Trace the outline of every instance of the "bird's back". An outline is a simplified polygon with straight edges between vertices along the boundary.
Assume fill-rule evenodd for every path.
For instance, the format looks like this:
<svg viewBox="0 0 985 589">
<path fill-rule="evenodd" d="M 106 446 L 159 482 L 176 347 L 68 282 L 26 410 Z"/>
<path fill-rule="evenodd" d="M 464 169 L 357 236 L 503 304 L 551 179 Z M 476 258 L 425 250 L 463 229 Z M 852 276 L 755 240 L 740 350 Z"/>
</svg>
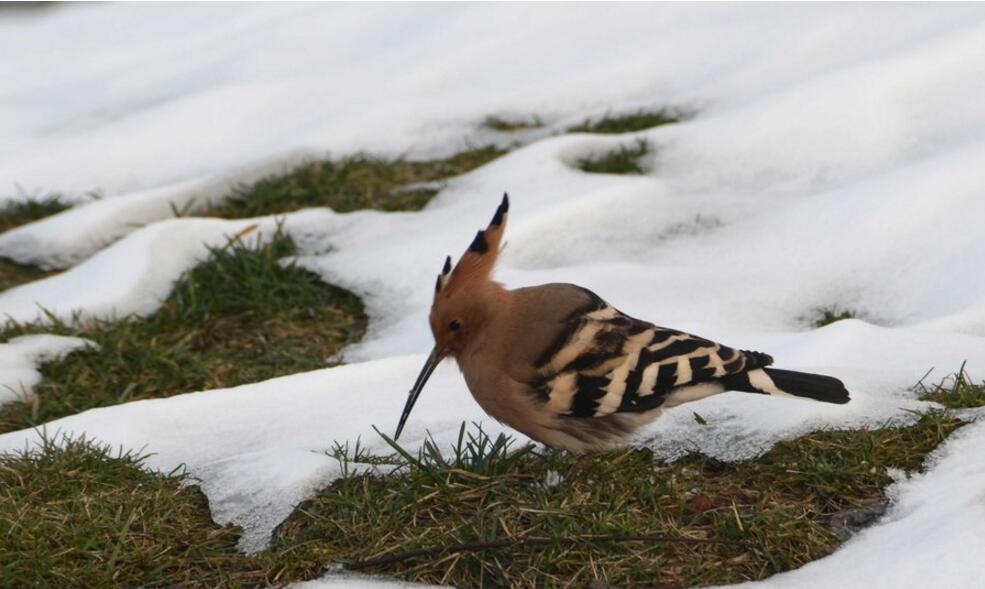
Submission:
<svg viewBox="0 0 985 589">
<path fill-rule="evenodd" d="M 663 397 L 676 387 L 703 382 L 771 364 L 772 358 L 764 354 L 740 351 L 681 331 L 660 327 L 624 314 L 587 289 L 569 284 L 550 284 L 542 286 L 515 290 L 511 316 L 505 322 L 501 341 L 511 342 L 503 358 L 504 368 L 514 378 L 529 385 L 559 413 L 576 417 L 595 417 L 615 412 L 648 410 L 660 405 Z"/>
<path fill-rule="evenodd" d="M 580 317 L 605 303 L 589 290 L 568 283 L 551 283 L 542 285 L 511 290 L 508 311 L 497 326 L 497 340 L 511 343 L 504 349 L 502 361 L 504 370 L 517 380 L 527 384 L 542 376 L 538 366 L 546 356 L 550 356 L 577 325 Z"/>
</svg>

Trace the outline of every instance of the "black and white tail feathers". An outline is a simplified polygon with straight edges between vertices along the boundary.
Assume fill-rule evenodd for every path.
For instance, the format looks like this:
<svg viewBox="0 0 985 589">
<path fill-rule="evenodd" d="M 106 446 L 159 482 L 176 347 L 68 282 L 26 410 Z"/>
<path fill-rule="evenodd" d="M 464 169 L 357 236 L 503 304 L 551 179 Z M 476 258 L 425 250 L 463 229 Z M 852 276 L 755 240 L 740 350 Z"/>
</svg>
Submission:
<svg viewBox="0 0 985 589">
<path fill-rule="evenodd" d="M 772 368 L 759 368 L 741 373 L 723 377 L 721 381 L 727 390 L 758 393 L 776 396 L 789 396 L 807 398 L 829 403 L 844 404 L 849 402 L 850 396 L 841 380 L 829 376 Z"/>
</svg>

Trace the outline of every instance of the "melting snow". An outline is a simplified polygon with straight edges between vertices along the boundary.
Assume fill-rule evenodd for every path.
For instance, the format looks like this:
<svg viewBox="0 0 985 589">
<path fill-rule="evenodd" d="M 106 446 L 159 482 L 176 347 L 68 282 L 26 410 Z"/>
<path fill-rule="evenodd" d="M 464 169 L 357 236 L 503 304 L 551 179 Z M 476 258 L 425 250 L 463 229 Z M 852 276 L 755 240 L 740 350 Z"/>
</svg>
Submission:
<svg viewBox="0 0 985 589">
<path fill-rule="evenodd" d="M 76 349 L 95 344 L 85 339 L 44 334 L 15 337 L 0 345 L 0 405 L 13 401 L 29 401 L 33 396 L 32 391 L 34 386 L 41 382 L 42 377 L 36 366 L 43 362 L 56 360 Z"/>
<path fill-rule="evenodd" d="M 332 589 L 336 587 L 347 589 L 408 589 L 428 587 L 436 587 L 432 585 L 426 585 L 396 581 L 382 577 L 347 573 L 339 573 L 331 572 L 316 580 L 291 584 L 287 589 Z"/>
<path fill-rule="evenodd" d="M 670 458 L 693 447 L 727 460 L 752 456 L 774 443 L 820 427 L 858 427 L 909 418 L 923 404 L 906 391 L 933 366 L 935 379 L 966 365 L 973 375 L 985 375 L 985 232 L 980 231 L 985 212 L 985 9 L 979 5 L 757 6 L 705 5 L 563 6 L 119 5 L 71 7 L 0 22 L 1 78 L 0 117 L 0 187 L 64 191 L 81 205 L 53 217 L 0 235 L 0 255 L 69 271 L 0 294 L 0 312 L 25 321 L 36 316 L 38 303 L 60 315 L 153 314 L 179 276 L 223 240 L 253 225 L 268 236 L 276 220 L 169 219 L 173 211 L 218 199 L 229 187 L 313 154 L 371 151 L 432 157 L 503 136 L 477 129 L 486 114 L 538 114 L 549 124 L 536 141 L 453 182 L 421 213 L 303 211 L 286 216 L 285 229 L 299 241 L 303 265 L 363 296 L 373 321 L 366 339 L 346 352 L 349 365 L 238 387 L 97 409 L 47 424 L 48 432 L 77 433 L 155 453 L 150 464 L 168 470 L 183 462 L 201 481 L 216 520 L 245 526 L 244 549 L 259 550 L 294 505 L 338 476 L 339 466 L 326 453 L 337 439 L 383 447 L 370 426 L 391 430 L 430 341 L 425 319 L 434 277 L 447 253 L 458 256 L 507 190 L 513 204 L 499 279 L 513 287 L 556 281 L 583 283 L 629 314 L 776 356 L 778 366 L 832 373 L 848 383 L 854 402 L 842 407 L 729 393 L 669 412 L 639 439 Z M 894 486 L 895 505 L 884 519 L 828 558 L 765 582 L 783 586 L 974 586 L 974 555 L 983 553 L 984 429 L 978 422 L 944 444 L 930 472 Z M 407 426 L 408 443 L 430 431 L 449 441 L 462 420 L 484 419 L 454 367 L 438 369 Z M 550 135 L 591 115 L 665 105 L 698 107 L 695 120 L 624 136 Z M 639 139 L 654 145 L 645 176 L 585 175 L 572 162 Z M 861 318 L 813 330 L 806 327 L 818 306 L 854 308 Z M 38 440 L 33 430 L 0 435 L 0 450 L 23 448 Z M 699 411 L 709 425 L 696 425 L 691 410 Z"/>
</svg>

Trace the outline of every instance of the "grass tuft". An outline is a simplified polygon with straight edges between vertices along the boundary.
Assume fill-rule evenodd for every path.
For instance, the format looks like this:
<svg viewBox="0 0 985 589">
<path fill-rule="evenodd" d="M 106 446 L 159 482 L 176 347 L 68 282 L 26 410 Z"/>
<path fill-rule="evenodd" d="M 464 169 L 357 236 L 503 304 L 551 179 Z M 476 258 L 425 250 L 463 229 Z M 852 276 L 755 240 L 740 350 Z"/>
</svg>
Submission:
<svg viewBox="0 0 985 589">
<path fill-rule="evenodd" d="M 501 433 L 493 439 L 484 431 L 479 423 L 473 423 L 474 432 L 467 430 L 464 421 L 460 428 L 457 440 L 447 457 L 445 449 L 429 435 L 422 445 L 416 458 L 405 450 L 391 438 L 378 430 L 375 430 L 403 461 L 397 460 L 392 463 L 399 466 L 413 467 L 434 475 L 447 471 L 465 472 L 483 476 L 495 476 L 505 474 L 513 470 L 522 458 L 532 451 L 535 446 L 528 444 L 515 451 L 510 449 L 514 442 L 511 436 Z"/>
<path fill-rule="evenodd" d="M 962 364 L 961 369 L 955 374 L 944 379 L 935 385 L 928 387 L 921 382 L 916 386 L 917 393 L 922 399 L 939 403 L 949 409 L 975 408 L 985 406 L 985 381 L 976 385 Z"/>
<path fill-rule="evenodd" d="M 368 322 L 360 299 L 349 291 L 325 284 L 315 274 L 283 260 L 296 252 L 292 239 L 278 232 L 269 242 L 235 240 L 227 246 L 212 249 L 210 259 L 186 273 L 158 312 L 149 318 L 129 317 L 114 321 L 95 319 L 76 322 L 57 322 L 52 326 L 9 324 L 0 335 L 0 339 L 41 332 L 84 337 L 99 344 L 42 366 L 43 380 L 29 403 L 12 403 L 0 407 L 0 432 L 20 429 L 90 409 L 138 399 L 161 397 L 197 390 L 232 386 L 329 366 L 344 346 L 361 338 Z"/>
<path fill-rule="evenodd" d="M 498 132 L 508 133 L 540 128 L 545 125 L 538 115 L 526 118 L 509 118 L 492 115 L 485 118 L 481 125 L 484 128 Z"/>
<path fill-rule="evenodd" d="M 827 307 L 821 307 L 816 310 L 816 318 L 812 323 L 812 327 L 819 328 L 846 319 L 853 319 L 857 317 L 856 311 L 849 309 L 843 309 L 836 305 L 832 305 Z"/>
<path fill-rule="evenodd" d="M 577 167 L 583 171 L 591 173 L 612 174 L 643 174 L 644 170 L 640 162 L 641 158 L 651 152 L 649 142 L 639 138 L 633 146 L 622 145 L 615 149 L 600 156 L 594 156 L 581 159 L 577 162 Z"/>
<path fill-rule="evenodd" d="M 621 115 L 613 115 L 609 113 L 598 119 L 585 119 L 581 124 L 571 127 L 567 131 L 571 133 L 589 133 L 612 134 L 635 132 L 659 126 L 680 122 L 693 116 L 685 111 L 664 108 L 655 110 L 639 110 L 635 112 Z"/>
<path fill-rule="evenodd" d="M 0 455 L 0 571 L 0 587 L 106 587 L 173 586 L 190 587 L 247 586 L 263 580 L 265 573 L 257 568 L 253 560 L 236 552 L 237 528 L 216 526 L 211 520 L 205 498 L 197 488 L 185 485 L 188 479 L 182 471 L 163 474 L 148 472 L 144 467 L 147 456 L 129 452 L 116 452 L 81 438 L 65 440 L 59 448 L 47 437 L 38 449 L 17 454 Z"/>
<path fill-rule="evenodd" d="M 483 147 L 471 148 L 443 159 L 412 161 L 362 154 L 353 155 L 337 160 L 330 159 L 302 164 L 285 174 L 265 178 L 251 185 L 236 188 L 228 201 L 209 210 L 204 214 L 229 218 L 242 218 L 290 212 L 308 207 L 327 206 L 338 212 L 346 212 L 361 209 L 375 209 L 387 211 L 416 211 L 424 207 L 437 193 L 439 187 L 434 184 L 474 169 L 502 155 L 504 151 L 492 145 Z"/>
<path fill-rule="evenodd" d="M 42 197 L 30 197 L 22 200 L 10 201 L 0 209 L 0 233 L 18 226 L 50 216 L 67 209 L 72 205 L 63 201 L 60 195 L 50 195 Z"/>
</svg>

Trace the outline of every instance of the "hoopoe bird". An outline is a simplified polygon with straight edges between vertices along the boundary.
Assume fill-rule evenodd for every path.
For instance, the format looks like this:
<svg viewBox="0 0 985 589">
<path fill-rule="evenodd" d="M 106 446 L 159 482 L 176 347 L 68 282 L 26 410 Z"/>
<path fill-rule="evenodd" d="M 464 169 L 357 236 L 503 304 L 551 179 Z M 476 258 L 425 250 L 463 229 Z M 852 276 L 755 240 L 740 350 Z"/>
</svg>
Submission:
<svg viewBox="0 0 985 589">
<path fill-rule="evenodd" d="M 510 203 L 506 194 L 487 228 L 480 231 L 453 269 L 449 255 L 437 280 L 429 321 L 435 344 L 406 401 L 394 438 L 398 438 L 423 388 L 436 366 L 449 355 L 457 361 L 470 392 L 485 412 L 501 422 L 546 445 L 580 454 L 606 450 L 626 440 L 636 429 L 656 419 L 665 409 L 730 390 L 845 404 L 850 396 L 842 382 L 834 377 L 772 368 L 773 358 L 767 354 L 734 349 L 691 334 L 659 326 L 626 315 L 586 288 L 570 284 L 556 283 L 510 290 L 490 278 L 499 253 Z"/>
</svg>

